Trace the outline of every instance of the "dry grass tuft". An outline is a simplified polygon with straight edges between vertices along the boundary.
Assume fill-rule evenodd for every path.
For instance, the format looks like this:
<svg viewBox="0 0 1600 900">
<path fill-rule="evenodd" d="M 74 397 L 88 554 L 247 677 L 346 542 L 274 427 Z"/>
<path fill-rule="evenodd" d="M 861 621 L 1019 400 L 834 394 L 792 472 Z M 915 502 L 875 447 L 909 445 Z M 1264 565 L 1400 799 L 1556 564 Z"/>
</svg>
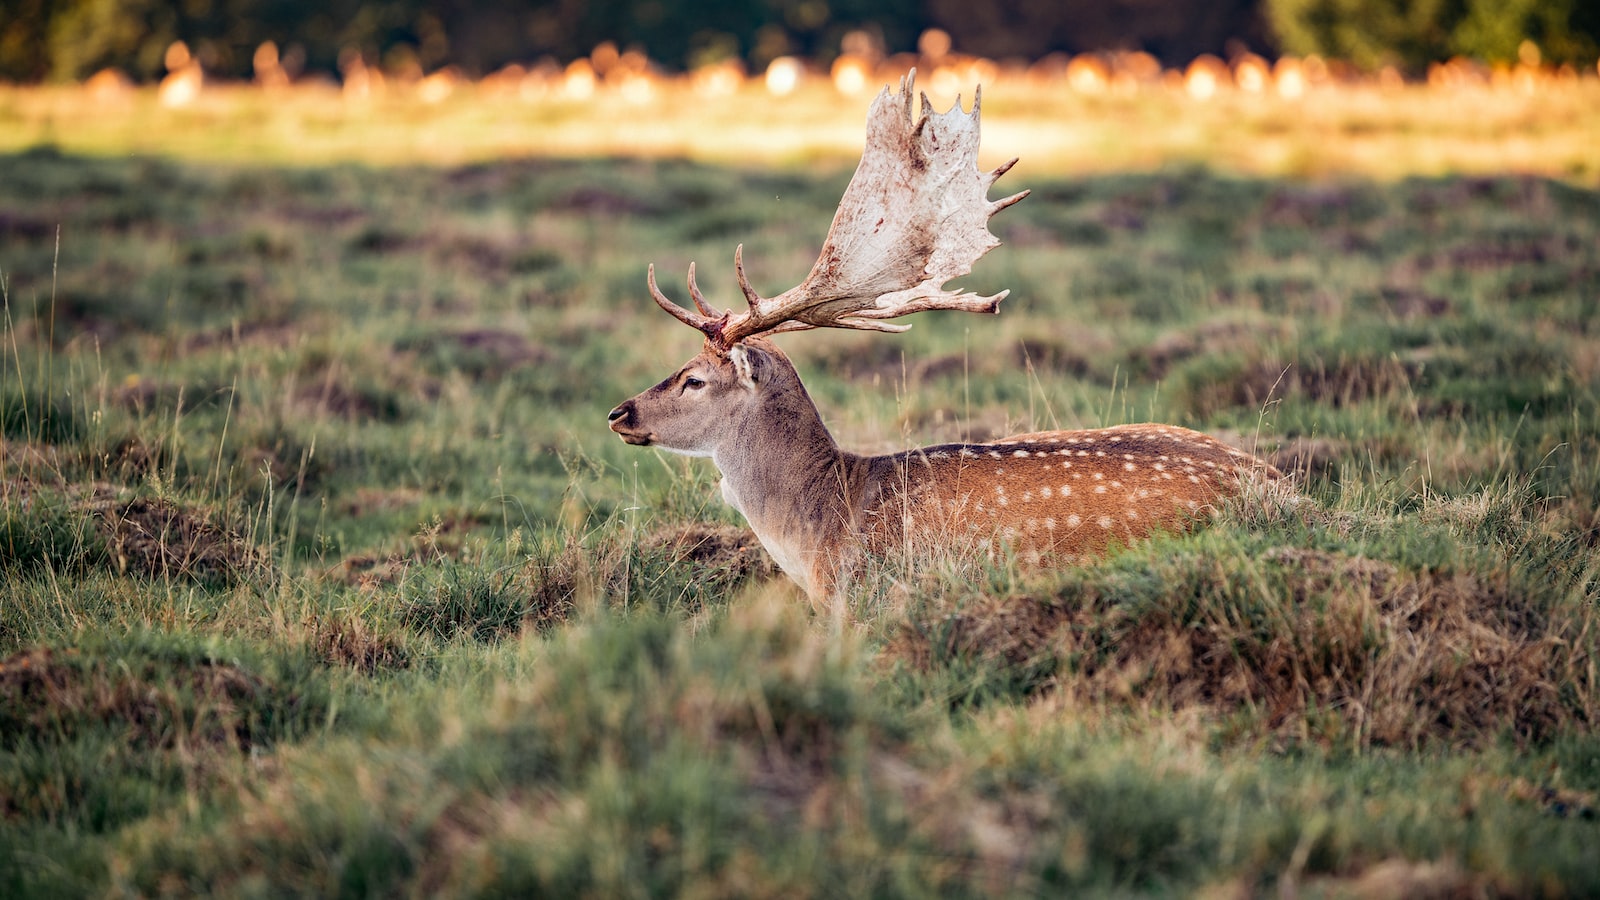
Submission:
<svg viewBox="0 0 1600 900">
<path fill-rule="evenodd" d="M 103 524 L 108 546 L 119 569 L 130 569 L 152 577 L 170 578 L 179 577 L 202 581 L 230 584 L 263 572 L 269 564 L 265 555 L 233 530 L 217 525 L 202 514 L 161 499 L 136 498 L 131 501 L 115 504 L 104 512 Z"/>
<path fill-rule="evenodd" d="M 368 674 L 384 670 L 409 668 L 412 659 L 402 641 L 392 634 L 376 632 L 359 617 L 337 613 L 325 616 L 315 616 L 306 623 L 311 648 L 317 657 L 329 663 L 349 667 Z"/>
<path fill-rule="evenodd" d="M 1415 861 L 1404 859 L 1390 859 L 1378 863 L 1348 877 L 1320 877 L 1307 879 L 1303 887 L 1311 896 L 1354 897 L 1375 900 L 1465 900 L 1501 893 L 1484 876 L 1463 871 L 1454 861 Z M 1287 896 L 1297 893 L 1293 884 L 1285 883 L 1283 892 Z"/>
<path fill-rule="evenodd" d="M 266 685 L 243 669 L 216 660 L 196 660 L 182 665 L 114 664 L 69 650 L 33 649 L 16 654 L 0 663 L 0 730 L 10 735 L 72 733 L 95 723 L 123 723 L 129 741 L 140 746 L 168 749 L 177 746 L 249 749 L 252 743 L 250 709 Z"/>
<path fill-rule="evenodd" d="M 1161 595 L 1145 602 L 1119 602 L 1120 585 L 1087 574 L 1083 583 L 1057 599 L 977 598 L 957 608 L 936 604 L 902 629 L 887 648 L 890 656 L 926 670 L 953 658 L 979 659 L 1024 677 L 1034 690 L 1064 692 L 1081 701 L 1104 706 L 1152 704 L 1171 709 L 1200 708 L 1230 723 L 1237 739 L 1416 748 L 1434 743 L 1480 745 L 1508 732 L 1520 741 L 1539 741 L 1565 729 L 1590 727 L 1600 711 L 1586 651 L 1499 575 L 1403 571 L 1387 563 L 1313 550 L 1283 548 L 1266 554 L 1256 572 L 1226 573 L 1213 561 L 1192 558 L 1162 577 Z"/>
<path fill-rule="evenodd" d="M 344 559 L 325 573 L 327 577 L 358 588 L 365 593 L 399 582 L 417 562 L 416 556 L 396 554 L 381 556 L 369 554 L 358 554 Z"/>
<path fill-rule="evenodd" d="M 1192 327 L 1165 332 L 1148 344 L 1131 350 L 1128 355 L 1128 363 L 1133 370 L 1152 380 L 1165 378 L 1180 364 L 1197 357 L 1242 353 L 1287 338 L 1287 331 L 1280 325 L 1267 322 L 1243 321 L 1225 319 L 1204 322 Z"/>
<path fill-rule="evenodd" d="M 593 562 L 578 542 L 569 542 L 550 565 L 532 567 L 522 573 L 527 585 L 528 596 L 522 621 L 524 626 L 542 630 L 559 626 L 569 621 L 578 609 L 578 602 L 585 590 L 585 576 L 590 573 Z"/>
<path fill-rule="evenodd" d="M 1259 408 L 1275 400 L 1297 397 L 1337 409 L 1406 392 L 1420 371 L 1419 365 L 1392 358 L 1358 358 L 1343 357 L 1332 360 L 1302 360 L 1299 365 L 1266 359 L 1247 362 L 1226 376 L 1213 379 L 1195 379 L 1182 387 L 1182 404 L 1196 415 L 1209 415 L 1232 408 Z"/>
<path fill-rule="evenodd" d="M 1342 462 L 1356 456 L 1357 446 L 1348 440 L 1316 436 L 1299 435 L 1280 438 L 1246 431 L 1220 428 L 1209 430 L 1210 434 L 1227 444 L 1264 460 L 1282 473 L 1302 479 L 1310 477 L 1323 478 L 1337 476 Z"/>
<path fill-rule="evenodd" d="M 643 539 L 642 545 L 647 552 L 663 554 L 674 563 L 685 563 L 707 570 L 712 574 L 736 581 L 753 575 L 764 578 L 777 576 L 779 570 L 766 554 L 752 531 L 737 526 L 702 523 L 690 523 L 681 526 L 663 527 Z"/>
<path fill-rule="evenodd" d="M 1266 456 L 1266 461 L 1282 472 L 1311 477 L 1331 477 L 1338 474 L 1340 462 L 1349 456 L 1349 444 L 1344 441 L 1326 438 L 1301 436 L 1289 439 Z"/>
<path fill-rule="evenodd" d="M 968 369 L 969 361 L 960 354 L 952 354 L 923 358 L 906 352 L 901 345 L 888 342 L 847 341 L 819 350 L 811 351 L 818 368 L 846 380 L 871 384 L 905 384 L 916 385 L 946 377 L 959 377 Z"/>
<path fill-rule="evenodd" d="M 726 590 L 748 578 L 773 578 L 779 572 L 749 530 L 735 526 L 692 522 L 661 526 L 631 544 L 621 540 L 603 540 L 587 544 L 571 538 L 546 558 L 525 566 L 518 580 L 528 595 L 528 624 L 543 628 L 567 622 L 585 598 L 625 598 L 638 588 L 638 580 L 659 577 L 664 571 L 689 572 L 688 583 L 700 587 L 681 598 L 697 607 L 705 593 Z"/>
</svg>

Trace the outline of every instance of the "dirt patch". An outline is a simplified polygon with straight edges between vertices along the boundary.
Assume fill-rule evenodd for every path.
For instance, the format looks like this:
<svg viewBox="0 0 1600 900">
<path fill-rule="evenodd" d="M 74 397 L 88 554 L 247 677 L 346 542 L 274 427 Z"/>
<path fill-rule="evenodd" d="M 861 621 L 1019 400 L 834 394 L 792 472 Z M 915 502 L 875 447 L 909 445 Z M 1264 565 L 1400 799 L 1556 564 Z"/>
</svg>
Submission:
<svg viewBox="0 0 1600 900">
<path fill-rule="evenodd" d="M 270 558 L 239 533 L 213 520 L 208 514 L 164 500 L 141 497 L 126 500 L 127 490 L 106 481 L 68 482 L 55 473 L 40 472 L 38 479 L 25 474 L 0 473 L 0 501 L 27 515 L 24 520 L 39 526 L 33 535 L 38 561 L 59 565 L 88 565 L 159 578 L 180 578 L 222 587 L 270 572 Z M 142 466 L 150 464 L 137 443 L 122 454 L 113 454 L 109 461 L 114 465 Z"/>
<path fill-rule="evenodd" d="M 1594 719 L 1600 699 L 1570 686 L 1587 684 L 1588 655 L 1498 576 L 1467 573 L 1405 572 L 1387 563 L 1311 550 L 1283 548 L 1265 555 L 1260 571 L 1230 574 L 1203 560 L 1163 576 L 1164 594 L 1135 602 L 1119 601 L 1124 589 L 1086 573 L 1084 583 L 1062 599 L 981 598 L 954 609 L 941 603 L 908 625 L 890 644 L 889 657 L 926 669 L 950 659 L 984 659 L 1031 692 L 1064 692 L 1083 702 L 1113 706 L 1133 703 L 1207 710 L 1247 741 L 1266 735 L 1286 745 L 1301 741 L 1360 746 L 1479 745 L 1507 733 L 1532 742 Z"/>
<path fill-rule="evenodd" d="M 1383 307 L 1390 313 L 1401 320 L 1430 319 L 1449 315 L 1455 311 L 1455 304 L 1447 298 L 1414 288 L 1391 286 L 1381 289 L 1380 296 Z"/>
<path fill-rule="evenodd" d="M 967 370 L 970 361 L 959 355 L 948 355 L 922 359 L 906 352 L 903 347 L 887 341 L 840 344 L 812 357 L 820 367 L 838 376 L 852 381 L 891 384 L 903 381 L 913 384 L 943 377 L 957 377 Z"/>
<path fill-rule="evenodd" d="M 56 473 L 61 471 L 63 460 L 63 452 L 53 444 L 25 441 L 12 441 L 0 436 L 0 497 L 13 480 L 22 480 L 28 475 L 42 473 Z"/>
<path fill-rule="evenodd" d="M 1282 896 L 1297 896 L 1302 886 L 1309 896 L 1366 898 L 1370 900 L 1450 900 L 1498 895 L 1491 880 L 1482 874 L 1465 872 L 1453 861 L 1414 861 L 1406 859 L 1392 859 L 1375 864 L 1350 876 L 1320 876 L 1306 879 L 1302 885 L 1297 886 L 1294 879 L 1288 878 L 1279 886 Z"/>
<path fill-rule="evenodd" d="M 779 572 L 751 532 L 735 526 L 692 523 L 681 526 L 665 526 L 639 539 L 633 548 L 620 541 L 603 541 L 589 547 L 573 539 L 528 564 L 516 576 L 513 589 L 522 599 L 522 626 L 542 629 L 567 622 L 577 609 L 581 598 L 617 598 L 631 596 L 631 579 L 647 575 L 661 563 L 674 567 L 687 567 L 693 575 L 692 588 L 680 599 L 692 606 L 706 596 L 725 590 L 750 577 L 771 578 Z"/>
<path fill-rule="evenodd" d="M 178 340 L 180 352 L 188 354 L 219 347 L 238 348 L 257 346 L 291 347 L 307 335 L 316 334 L 320 326 L 315 322 L 303 320 L 296 322 L 261 321 L 249 322 L 235 322 L 225 327 L 193 333 L 182 337 Z"/>
<path fill-rule="evenodd" d="M 1093 360 L 1064 341 L 1036 338 L 1029 338 L 1016 342 L 1014 354 L 1017 367 L 1026 370 L 1030 368 L 1043 372 L 1080 378 L 1088 378 L 1096 375 L 1096 367 Z"/>
<path fill-rule="evenodd" d="M 928 409 L 912 408 L 901 416 L 899 423 L 916 434 L 923 435 L 925 443 L 970 442 L 979 443 L 999 440 L 1029 429 L 1020 425 L 1003 410 L 992 407 L 981 408 L 972 416 L 964 417 L 953 410 L 942 407 Z M 891 453 L 906 449 L 902 440 L 885 441 L 877 448 L 879 452 Z"/>
<path fill-rule="evenodd" d="M 573 189 L 552 199 L 546 208 L 555 211 L 616 216 L 652 215 L 659 212 L 655 204 L 645 197 L 621 192 L 593 185 L 585 185 Z"/>
<path fill-rule="evenodd" d="M 117 443 L 105 457 L 106 469 L 131 482 L 141 481 L 151 473 L 157 471 L 169 461 L 165 448 L 159 445 L 152 446 L 136 435 L 129 435 Z"/>
<path fill-rule="evenodd" d="M 338 505 L 342 513 L 354 517 L 385 513 L 417 506 L 427 496 L 420 489 L 403 487 L 397 488 L 363 486 L 356 489 Z"/>
<path fill-rule="evenodd" d="M 674 563 L 686 563 L 709 570 L 728 580 L 740 580 L 748 576 L 775 577 L 779 572 L 751 531 L 734 526 L 697 523 L 678 528 L 664 528 L 645 538 L 641 545 L 649 552 L 666 554 Z"/>
<path fill-rule="evenodd" d="M 444 388 L 439 380 L 420 371 L 414 353 L 387 349 L 358 359 L 310 359 L 284 381 L 283 391 L 291 396 L 296 413 L 311 418 L 335 418 L 353 422 L 397 422 L 405 419 L 415 406 L 436 400 Z"/>
<path fill-rule="evenodd" d="M 1600 504 L 1588 497 L 1570 497 L 1559 505 L 1552 508 L 1549 513 L 1551 522 L 1557 530 L 1571 532 L 1582 545 L 1589 548 L 1600 547 Z"/>
<path fill-rule="evenodd" d="M 1266 461 L 1282 472 L 1319 478 L 1330 478 L 1338 474 L 1340 464 L 1347 456 L 1350 447 L 1344 442 L 1327 438 L 1295 437 L 1286 440 L 1265 456 Z"/>
<path fill-rule="evenodd" d="M 333 579 L 359 588 L 364 591 L 369 591 L 398 582 L 417 561 L 414 557 L 405 555 L 378 556 L 367 554 L 361 554 L 346 558 L 327 573 Z"/>
<path fill-rule="evenodd" d="M 1326 229 L 1339 222 L 1347 220 L 1361 206 L 1360 199 L 1351 188 L 1332 185 L 1306 185 L 1302 186 L 1286 186 L 1273 191 L 1265 200 L 1261 213 L 1263 224 L 1273 228 Z"/>
<path fill-rule="evenodd" d="M 186 413 L 199 409 L 228 403 L 232 396 L 233 388 L 228 385 L 188 385 L 180 383 L 162 382 L 131 377 L 111 391 L 111 401 L 124 408 L 139 413 L 180 410 Z"/>
<path fill-rule="evenodd" d="M 1271 401 L 1295 396 L 1338 409 L 1407 391 L 1422 370 L 1419 362 L 1392 358 L 1358 358 L 1343 357 L 1331 361 L 1315 360 L 1288 362 L 1260 359 L 1245 362 L 1227 372 L 1187 372 L 1178 386 L 1182 407 L 1201 417 L 1232 408 L 1262 408 Z"/>
<path fill-rule="evenodd" d="M 403 342 L 399 349 L 415 354 L 427 365 L 439 372 L 458 371 L 476 380 L 497 380 L 512 369 L 546 364 L 552 361 L 553 351 L 513 331 L 484 328 L 453 332 L 421 335 Z"/>
<path fill-rule="evenodd" d="M 70 650 L 32 649 L 0 661 L 0 735 L 69 735 L 98 724 L 120 723 L 126 727 L 129 740 L 141 746 L 164 748 L 201 745 L 248 750 L 253 743 L 250 712 L 268 686 L 242 668 L 215 660 L 119 662 L 114 664 Z"/>
<path fill-rule="evenodd" d="M 0 237 L 17 241 L 40 241 L 52 239 L 59 233 L 60 225 L 57 219 L 4 210 L 0 210 Z"/>
<path fill-rule="evenodd" d="M 436 242 L 430 242 L 430 252 L 437 261 L 444 265 L 452 265 L 472 272 L 478 277 L 500 281 L 511 271 L 513 260 L 517 258 L 518 252 L 516 248 L 503 241 L 458 234 Z"/>
<path fill-rule="evenodd" d="M 310 418 L 330 417 L 352 422 L 396 422 L 404 417 L 403 405 L 399 396 L 387 389 L 354 384 L 334 367 L 322 376 L 300 385 L 294 392 L 294 404 Z"/>
<path fill-rule="evenodd" d="M 195 512 L 158 499 L 138 498 L 127 502 L 115 504 L 104 513 L 103 523 L 108 548 L 119 569 L 136 571 L 147 576 L 161 578 L 181 577 L 198 581 L 229 584 L 263 572 L 269 564 L 265 555 L 238 534 Z"/>
<path fill-rule="evenodd" d="M 376 224 L 368 224 L 356 232 L 348 241 L 346 247 L 347 252 L 354 254 L 386 255 L 416 248 L 424 240 L 415 234 Z"/>
<path fill-rule="evenodd" d="M 369 213 L 365 208 L 344 204 L 316 205 L 311 203 L 293 200 L 278 207 L 276 214 L 289 222 L 298 225 L 309 225 L 320 231 L 333 227 L 347 225 L 367 218 Z"/>
<path fill-rule="evenodd" d="M 280 433 L 270 445 L 265 441 L 243 445 L 232 460 L 232 466 L 249 478 L 258 480 L 263 478 L 280 487 L 293 486 L 299 488 L 319 482 L 325 468 L 322 460 L 311 458 L 309 444 L 301 444 L 293 438 Z"/>
<path fill-rule="evenodd" d="M 522 335 L 511 332 L 491 329 L 478 329 L 455 333 L 447 338 L 463 351 L 486 355 L 497 363 L 508 367 L 537 364 L 547 360 L 549 353 L 544 347 L 534 344 Z"/>
<path fill-rule="evenodd" d="M 1488 271 L 1520 265 L 1543 265 L 1554 261 L 1571 259 L 1585 250 L 1575 237 L 1540 236 L 1468 243 L 1456 247 L 1437 257 L 1430 257 L 1423 267 Z"/>
<path fill-rule="evenodd" d="M 375 631 L 358 617 L 339 614 L 316 616 L 307 623 L 311 648 L 318 657 L 331 664 L 350 667 L 369 674 L 377 671 L 408 668 L 412 660 L 404 645 L 396 636 Z"/>
<path fill-rule="evenodd" d="M 1151 379 L 1165 378 L 1175 366 L 1196 356 L 1255 351 L 1263 344 L 1283 337 L 1283 328 L 1261 324 L 1233 321 L 1211 321 L 1193 328 L 1164 333 L 1147 345 L 1130 351 L 1127 358 L 1130 369 Z"/>
</svg>

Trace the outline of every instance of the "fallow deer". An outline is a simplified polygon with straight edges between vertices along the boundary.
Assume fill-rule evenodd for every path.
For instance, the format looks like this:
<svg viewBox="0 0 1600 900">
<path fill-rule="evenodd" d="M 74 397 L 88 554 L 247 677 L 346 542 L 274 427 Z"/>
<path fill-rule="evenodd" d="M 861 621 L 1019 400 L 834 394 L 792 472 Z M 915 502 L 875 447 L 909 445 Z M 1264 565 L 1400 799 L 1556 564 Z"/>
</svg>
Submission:
<svg viewBox="0 0 1600 900">
<path fill-rule="evenodd" d="M 627 443 L 711 458 L 721 473 L 723 498 L 743 515 L 774 561 L 816 601 L 830 600 L 867 554 L 977 547 L 1039 562 L 1092 557 L 1160 529 L 1179 530 L 1253 477 L 1278 478 L 1274 468 L 1211 437 L 1181 427 L 1153 424 L 1023 434 L 996 442 L 947 444 L 876 457 L 842 451 L 830 435 L 791 362 L 767 336 L 819 327 L 901 332 L 910 326 L 885 320 L 930 309 L 994 313 L 1007 291 L 988 297 L 943 288 L 1000 242 L 988 231 L 988 218 L 1028 196 L 1025 191 L 991 202 L 987 191 L 1017 160 L 985 174 L 976 167 L 981 91 L 966 114 L 959 104 L 939 115 L 923 94 L 921 115 L 912 116 L 913 71 L 895 95 L 885 88 L 870 107 L 864 156 L 841 201 L 820 256 L 804 283 L 773 298 L 760 297 L 745 275 L 741 245 L 734 258 L 737 281 L 749 305 L 745 312 L 717 311 L 704 299 L 690 264 L 687 285 L 696 310 L 682 308 L 663 295 L 651 265 L 646 284 L 659 307 L 706 335 L 702 350 L 673 376 L 609 411 L 610 427 Z"/>
</svg>

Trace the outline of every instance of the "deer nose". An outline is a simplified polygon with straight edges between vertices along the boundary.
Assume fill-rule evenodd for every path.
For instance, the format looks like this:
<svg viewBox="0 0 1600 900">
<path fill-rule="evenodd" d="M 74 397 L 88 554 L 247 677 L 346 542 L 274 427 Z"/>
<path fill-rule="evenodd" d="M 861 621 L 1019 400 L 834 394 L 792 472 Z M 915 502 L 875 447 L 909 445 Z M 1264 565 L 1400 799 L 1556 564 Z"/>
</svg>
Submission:
<svg viewBox="0 0 1600 900">
<path fill-rule="evenodd" d="M 632 419 L 634 407 L 632 401 L 628 401 L 611 410 L 608 415 L 608 421 L 614 424 L 622 424 L 626 425 Z"/>
</svg>

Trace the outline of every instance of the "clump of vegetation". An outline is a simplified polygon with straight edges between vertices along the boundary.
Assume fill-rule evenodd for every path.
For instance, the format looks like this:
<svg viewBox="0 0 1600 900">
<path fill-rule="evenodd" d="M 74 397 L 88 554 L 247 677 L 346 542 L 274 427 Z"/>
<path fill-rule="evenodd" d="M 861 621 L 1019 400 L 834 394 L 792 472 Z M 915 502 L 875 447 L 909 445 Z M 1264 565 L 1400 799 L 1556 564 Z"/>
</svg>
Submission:
<svg viewBox="0 0 1600 900">
<path fill-rule="evenodd" d="M 6 707 L 0 717 L 12 742 L 43 733 L 69 739 L 82 730 L 108 721 L 127 727 L 127 739 L 135 745 L 170 748 L 178 743 L 231 746 L 247 752 L 253 739 L 247 711 L 265 686 L 237 666 L 209 659 L 184 660 L 170 670 L 149 658 L 136 670 L 107 672 L 104 661 L 70 650 L 37 649 L 20 653 L 0 663 L 0 692 Z"/>
<path fill-rule="evenodd" d="M 1081 703 L 1098 706 L 1143 705 L 1178 712 L 1192 707 L 1223 723 L 1222 738 L 1291 747 L 1305 742 L 1343 749 L 1482 746 L 1503 739 L 1536 744 L 1572 730 L 1588 731 L 1600 715 L 1600 694 L 1589 676 L 1596 649 L 1581 635 L 1589 620 L 1580 609 L 1556 609 L 1502 572 L 1407 570 L 1388 562 L 1309 548 L 1279 547 L 1267 550 L 1254 565 L 1228 565 L 1205 551 L 1123 559 L 1115 566 L 1085 571 L 1041 596 L 1014 592 L 965 598 L 944 596 L 900 625 L 886 660 L 906 660 L 922 677 L 944 670 L 981 674 L 981 683 L 961 683 L 949 699 L 960 704 L 1065 692 Z"/>
<path fill-rule="evenodd" d="M 109 535 L 109 551 L 118 564 L 154 577 L 186 577 L 201 581 L 234 582 L 266 566 L 264 554 L 238 534 L 163 500 L 139 497 L 114 506 L 103 515 Z"/>
</svg>

